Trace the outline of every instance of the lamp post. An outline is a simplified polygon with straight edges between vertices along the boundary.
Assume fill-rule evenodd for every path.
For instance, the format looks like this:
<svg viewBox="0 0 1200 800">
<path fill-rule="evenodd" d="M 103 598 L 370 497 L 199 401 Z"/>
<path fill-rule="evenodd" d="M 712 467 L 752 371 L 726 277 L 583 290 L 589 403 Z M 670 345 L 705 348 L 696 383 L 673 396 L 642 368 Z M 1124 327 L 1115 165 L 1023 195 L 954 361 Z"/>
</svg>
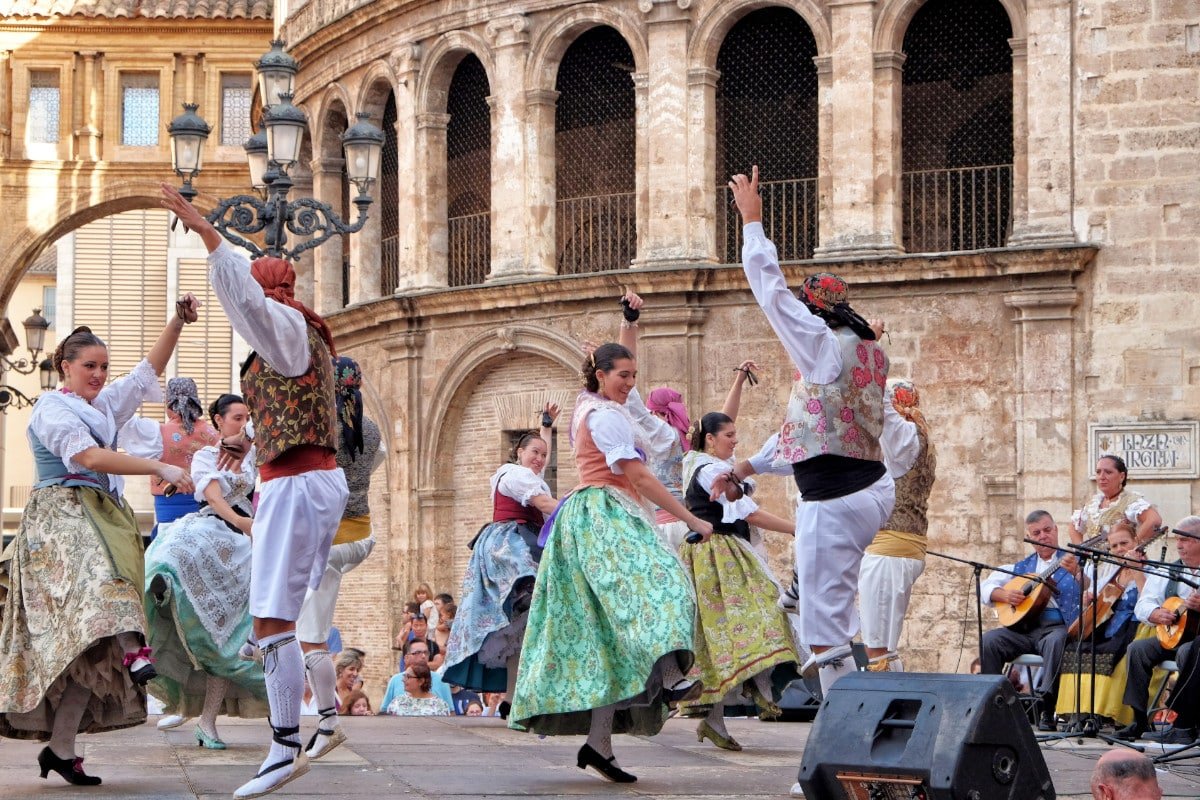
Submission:
<svg viewBox="0 0 1200 800">
<path fill-rule="evenodd" d="M 342 135 L 349 179 L 359 191 L 354 201 L 357 216 L 353 223 L 342 220 L 329 205 L 313 198 L 287 199 L 294 184 L 288 172 L 299 159 L 307 122 L 304 112 L 292 104 L 294 80 L 300 64 L 284 51 L 283 41 L 271 41 L 271 49 L 255 63 L 264 108 L 263 129 L 253 136 L 244 145 L 255 195 L 240 195 L 219 201 L 207 219 L 225 239 L 250 251 L 257 258 L 265 255 L 293 259 L 334 237 L 359 232 L 366 221 L 373 185 L 377 182 L 384 134 L 360 111 L 357 122 Z M 199 106 L 184 103 L 184 112 L 169 123 L 174 170 L 184 180 L 180 192 L 190 201 L 197 195 L 191 181 L 202 170 L 202 151 L 211 127 L 195 113 Z M 265 250 L 241 236 L 263 232 Z M 291 248 L 286 247 L 288 234 L 311 238 Z"/>
<path fill-rule="evenodd" d="M 56 382 L 51 358 L 43 358 L 39 363 L 38 356 L 44 347 L 46 332 L 50 326 L 49 322 L 41 313 L 41 309 L 35 308 L 33 314 L 23 321 L 28 349 L 30 353 L 28 358 L 22 357 L 14 361 L 5 355 L 0 355 L 0 374 L 10 370 L 19 374 L 28 375 L 38 370 L 40 374 L 40 387 L 43 392 L 53 390 Z M 37 397 L 31 398 L 15 387 L 5 384 L 0 384 L 0 413 L 6 413 L 10 407 L 21 408 L 33 405 Z M 6 336 L 10 337 L 10 345 L 16 343 L 16 338 L 5 321 Z"/>
</svg>

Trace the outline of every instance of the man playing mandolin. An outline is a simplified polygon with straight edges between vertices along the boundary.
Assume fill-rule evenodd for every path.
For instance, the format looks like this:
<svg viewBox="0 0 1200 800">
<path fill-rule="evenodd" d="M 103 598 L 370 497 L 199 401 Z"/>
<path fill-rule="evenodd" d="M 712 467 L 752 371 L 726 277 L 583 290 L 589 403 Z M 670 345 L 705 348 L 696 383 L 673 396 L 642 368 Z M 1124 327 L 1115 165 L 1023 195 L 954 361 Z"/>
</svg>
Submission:
<svg viewBox="0 0 1200 800">
<path fill-rule="evenodd" d="M 1032 554 L 1018 562 L 1000 568 L 1025 576 L 1039 576 L 1042 581 L 1027 577 L 1018 579 L 1004 571 L 993 572 L 982 584 L 982 596 L 996 607 L 1003 620 L 1014 618 L 1009 627 L 996 628 L 983 634 L 981 670 L 983 674 L 1000 674 L 1005 664 L 1021 654 L 1037 653 L 1043 658 L 1043 667 L 1035 690 L 1042 710 L 1039 721 L 1039 730 L 1055 730 L 1054 708 L 1056 703 L 1059 669 L 1067 640 L 1067 628 L 1078 615 L 1081 586 L 1086 581 L 1074 556 L 1061 554 L 1058 548 L 1058 528 L 1049 512 L 1039 509 L 1030 513 L 1025 520 L 1027 537 L 1038 542 Z M 1036 608 L 1041 593 L 1049 600 L 1039 612 Z"/>
<path fill-rule="evenodd" d="M 1140 738 L 1149 728 L 1147 705 L 1153 667 L 1174 657 L 1180 667 L 1180 676 L 1172 706 L 1180 715 L 1175 727 L 1158 734 L 1148 734 L 1145 738 L 1154 738 L 1170 744 L 1188 744 L 1196 738 L 1194 709 L 1185 708 L 1184 698 L 1195 697 L 1195 688 L 1187 685 L 1196 681 L 1194 648 L 1187 643 L 1195 636 L 1195 624 L 1200 615 L 1200 593 L 1183 581 L 1200 582 L 1200 539 L 1180 535 L 1176 543 L 1180 558 L 1167 575 L 1150 575 L 1134 611 L 1139 621 L 1158 626 L 1158 637 L 1133 641 L 1127 652 L 1128 676 L 1123 701 L 1134 711 L 1134 722 L 1117 732 L 1117 736 L 1130 740 Z M 1200 536 L 1200 516 L 1189 516 L 1176 525 L 1178 531 Z"/>
</svg>

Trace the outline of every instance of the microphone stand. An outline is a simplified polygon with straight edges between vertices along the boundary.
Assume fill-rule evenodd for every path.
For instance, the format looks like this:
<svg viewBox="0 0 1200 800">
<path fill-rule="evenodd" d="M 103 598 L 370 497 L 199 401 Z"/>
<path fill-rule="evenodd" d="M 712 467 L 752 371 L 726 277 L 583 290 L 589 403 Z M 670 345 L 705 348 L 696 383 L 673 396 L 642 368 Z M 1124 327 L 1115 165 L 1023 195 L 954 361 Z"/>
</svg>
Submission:
<svg viewBox="0 0 1200 800">
<path fill-rule="evenodd" d="M 1023 577 L 1021 573 L 971 560 L 927 550 L 928 555 L 964 564 L 973 567 L 974 582 L 976 598 L 976 608 L 978 643 L 977 647 L 978 655 L 981 665 L 983 656 L 982 643 L 983 634 L 982 609 L 981 573 L 985 569 L 1004 573 L 1018 577 Z"/>
</svg>

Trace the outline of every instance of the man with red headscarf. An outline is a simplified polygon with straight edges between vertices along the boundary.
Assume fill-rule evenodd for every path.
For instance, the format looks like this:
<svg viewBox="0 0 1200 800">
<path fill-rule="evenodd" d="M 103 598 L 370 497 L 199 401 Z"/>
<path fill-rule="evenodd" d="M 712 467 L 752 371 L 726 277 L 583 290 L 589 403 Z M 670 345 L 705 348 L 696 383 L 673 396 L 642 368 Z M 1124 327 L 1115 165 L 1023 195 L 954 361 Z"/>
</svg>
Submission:
<svg viewBox="0 0 1200 800">
<path fill-rule="evenodd" d="M 756 166 L 749 177 L 735 174 L 729 185 L 744 223 L 743 268 L 753 295 L 798 371 L 771 471 L 790 470 L 800 493 L 796 511 L 795 560 L 799 583 L 797 624 L 800 642 L 814 654 L 803 667 L 806 677 L 816 672 L 825 693 L 839 677 L 855 669 L 850 642 L 860 627 L 855 600 L 863 552 L 893 510 L 894 483 L 883 463 L 884 416 L 897 413 L 883 398 L 890 363 L 877 341 L 884 323 L 869 323 L 850 308 L 846 283 L 837 276 L 823 272 L 806 278 L 798 298 L 788 288 L 773 244 L 766 238 L 761 222 L 762 208 Z M 745 461 L 734 471 L 741 478 L 750 471 Z"/>
<path fill-rule="evenodd" d="M 305 773 L 309 765 L 299 737 L 300 707 L 304 692 L 304 658 L 294 629 L 307 589 L 316 589 L 325 571 L 330 546 L 349 496 L 344 473 L 335 462 L 338 440 L 333 365 L 334 345 L 323 318 L 294 298 L 295 271 L 286 260 L 267 256 L 249 263 L 244 253 L 225 243 L 212 225 L 171 186 L 162 184 L 163 205 L 200 236 L 209 252 L 210 282 L 235 331 L 255 350 L 242 368 L 242 391 L 256 427 L 256 448 L 261 490 L 254 524 L 249 605 L 258 645 L 262 652 L 273 734 L 271 748 L 259 772 L 233 794 L 239 800 L 265 795 Z M 242 441 L 224 440 L 221 447 L 239 462 L 247 444 Z"/>
</svg>

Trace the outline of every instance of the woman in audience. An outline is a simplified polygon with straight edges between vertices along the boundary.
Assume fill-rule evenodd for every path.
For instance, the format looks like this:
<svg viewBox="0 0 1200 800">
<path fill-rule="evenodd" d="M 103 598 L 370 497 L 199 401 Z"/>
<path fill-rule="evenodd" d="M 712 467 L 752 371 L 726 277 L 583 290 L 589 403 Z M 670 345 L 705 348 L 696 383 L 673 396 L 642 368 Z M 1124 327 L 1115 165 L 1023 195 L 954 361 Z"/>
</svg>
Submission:
<svg viewBox="0 0 1200 800">
<path fill-rule="evenodd" d="M 428 667 L 422 663 L 414 662 L 408 666 L 402 674 L 405 693 L 394 698 L 386 710 L 388 714 L 400 716 L 451 716 L 450 709 L 445 702 L 431 691 L 432 677 Z"/>
<path fill-rule="evenodd" d="M 359 651 L 348 649 L 340 652 L 335 662 L 336 686 L 340 708 L 347 708 L 347 699 L 349 695 L 359 688 L 359 676 L 364 663 Z"/>
</svg>

